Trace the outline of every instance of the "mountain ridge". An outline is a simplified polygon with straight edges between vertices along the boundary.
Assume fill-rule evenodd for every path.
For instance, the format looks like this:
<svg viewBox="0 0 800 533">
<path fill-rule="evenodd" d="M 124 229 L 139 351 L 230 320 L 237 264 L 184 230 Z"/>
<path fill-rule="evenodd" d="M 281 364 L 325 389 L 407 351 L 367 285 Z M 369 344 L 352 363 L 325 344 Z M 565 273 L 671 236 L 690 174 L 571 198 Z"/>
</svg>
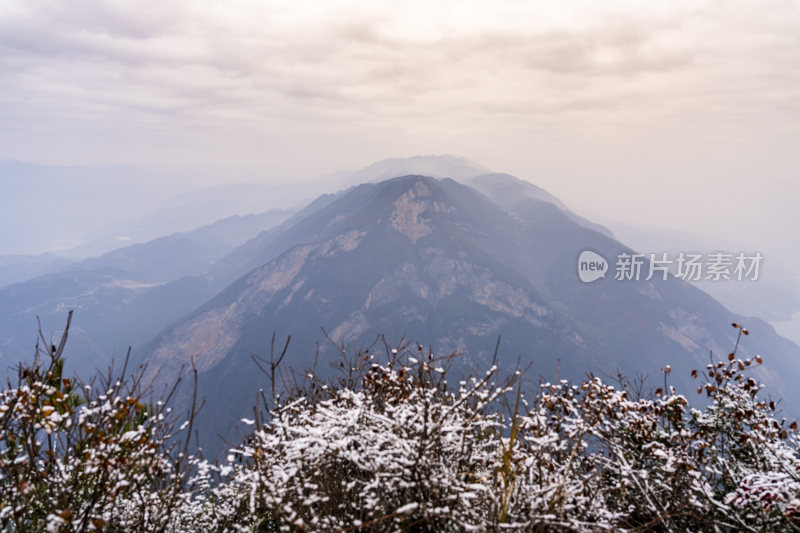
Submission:
<svg viewBox="0 0 800 533">
<path fill-rule="evenodd" d="M 276 256 L 241 276 L 212 299 L 154 339 L 146 351 L 149 363 L 169 376 L 195 361 L 204 391 L 216 399 L 206 415 L 219 434 L 245 414 L 240 407 L 247 404 L 247 391 L 257 391 L 260 381 L 250 357 L 265 351 L 272 333 L 295 338 L 286 362 L 299 369 L 311 367 L 315 353 L 332 354 L 325 337 L 341 345 L 366 345 L 382 334 L 393 343 L 402 340 L 427 344 L 437 353 L 460 351 L 471 365 L 488 365 L 498 335 L 502 339 L 500 362 L 507 369 L 520 355 L 541 376 L 580 378 L 586 372 L 653 373 L 668 363 L 677 371 L 676 383 L 690 385 L 689 369 L 705 367 L 710 349 L 719 357 L 730 349 L 729 322 L 743 320 L 700 291 L 679 280 L 622 283 L 611 279 L 595 284 L 581 284 L 576 273 L 576 257 L 582 248 L 596 249 L 607 257 L 631 250 L 602 233 L 579 224 L 554 204 L 523 197 L 511 214 L 483 194 L 454 180 L 406 176 L 353 188 L 281 232 L 280 245 L 266 244 Z M 752 320 L 754 347 L 742 346 L 741 353 L 751 357 L 758 346 L 774 349 L 777 371 L 757 370 L 789 398 L 788 376 L 798 373 L 787 365 L 787 357 L 800 354 L 800 347 L 780 338 L 766 323 Z"/>
</svg>

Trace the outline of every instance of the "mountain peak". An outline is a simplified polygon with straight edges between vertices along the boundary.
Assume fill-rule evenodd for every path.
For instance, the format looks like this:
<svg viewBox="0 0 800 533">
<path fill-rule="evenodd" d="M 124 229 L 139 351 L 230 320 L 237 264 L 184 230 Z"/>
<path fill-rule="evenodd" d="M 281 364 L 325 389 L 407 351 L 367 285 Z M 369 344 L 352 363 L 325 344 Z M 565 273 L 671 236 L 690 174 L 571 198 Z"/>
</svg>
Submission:
<svg viewBox="0 0 800 533">
<path fill-rule="evenodd" d="M 451 178 L 459 180 L 467 180 L 490 171 L 486 168 L 465 158 L 445 154 L 443 155 L 421 155 L 404 158 L 390 158 L 378 161 L 350 174 L 347 179 L 352 183 L 378 182 L 401 176 L 414 175 L 418 176 L 423 175 L 438 178 Z"/>
<path fill-rule="evenodd" d="M 417 174 L 407 174 L 381 181 L 379 185 L 397 184 L 404 186 L 408 185 L 414 187 L 421 185 L 419 184 L 426 185 L 435 184 L 438 180 L 432 176 Z"/>
</svg>

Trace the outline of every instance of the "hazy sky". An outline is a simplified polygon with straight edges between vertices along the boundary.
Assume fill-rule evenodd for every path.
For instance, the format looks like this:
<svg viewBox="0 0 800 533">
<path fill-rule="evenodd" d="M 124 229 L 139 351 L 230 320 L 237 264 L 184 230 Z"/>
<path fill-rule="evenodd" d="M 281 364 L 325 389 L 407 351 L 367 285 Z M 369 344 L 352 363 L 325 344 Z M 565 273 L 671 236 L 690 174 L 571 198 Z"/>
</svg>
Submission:
<svg viewBox="0 0 800 533">
<path fill-rule="evenodd" d="M 624 220 L 677 226 L 779 248 L 797 243 L 800 146 L 800 3 L 793 1 L 489 1 L 216 1 L 184 0 L 84 1 L 3 0 L 0 4 L 0 158 L 47 164 L 120 164 L 201 172 L 209 179 L 236 181 L 258 177 L 303 178 L 392 156 L 451 152 L 530 180 L 551 191 L 574 208 Z"/>
</svg>

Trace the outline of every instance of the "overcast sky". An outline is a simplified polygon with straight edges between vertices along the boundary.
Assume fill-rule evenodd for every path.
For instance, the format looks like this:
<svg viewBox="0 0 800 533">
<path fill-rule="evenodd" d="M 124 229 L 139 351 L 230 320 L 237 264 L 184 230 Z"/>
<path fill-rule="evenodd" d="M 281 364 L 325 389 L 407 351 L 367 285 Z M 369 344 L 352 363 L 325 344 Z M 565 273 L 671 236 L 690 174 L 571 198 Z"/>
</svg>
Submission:
<svg viewBox="0 0 800 533">
<path fill-rule="evenodd" d="M 510 172 L 546 188 L 579 211 L 631 221 L 680 227 L 775 248 L 796 246 L 795 230 L 800 227 L 798 164 L 800 151 L 800 9 L 797 1 L 497 1 L 254 1 L 142 0 L 128 1 L 4 0 L 0 3 L 0 158 L 47 164 L 112 164 L 200 172 L 207 180 L 302 179 L 344 168 L 355 168 L 386 157 L 446 153 L 464 156 L 494 170 Z"/>
</svg>

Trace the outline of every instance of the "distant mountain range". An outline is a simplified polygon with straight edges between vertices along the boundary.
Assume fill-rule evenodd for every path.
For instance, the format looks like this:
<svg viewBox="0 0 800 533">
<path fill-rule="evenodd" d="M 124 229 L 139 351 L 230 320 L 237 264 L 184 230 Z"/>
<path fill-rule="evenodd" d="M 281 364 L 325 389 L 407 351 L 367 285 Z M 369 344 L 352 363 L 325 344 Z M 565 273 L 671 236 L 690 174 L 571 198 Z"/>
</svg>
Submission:
<svg viewBox="0 0 800 533">
<path fill-rule="evenodd" d="M 355 172 L 343 173 L 344 183 L 351 186 L 366 183 L 382 181 L 404 175 L 424 175 L 437 178 L 449 178 L 464 182 L 479 176 L 490 174 L 490 170 L 467 159 L 450 155 L 444 154 L 440 155 L 416 156 L 405 158 L 389 158 L 371 164 Z"/>
<path fill-rule="evenodd" d="M 21 360 L 27 360 L 33 353 L 38 316 L 46 335 L 59 336 L 67 309 L 76 311 L 67 352 L 71 369 L 82 374 L 105 368 L 113 356 L 120 357 L 129 346 L 139 346 L 169 324 L 195 308 L 224 286 L 204 274 L 215 262 L 257 234 L 283 221 L 292 213 L 288 210 L 273 210 L 258 215 L 234 216 L 200 228 L 111 251 L 99 257 L 65 263 L 61 269 L 53 268 L 50 256 L 34 256 L 52 267 L 50 272 L 26 281 L 0 287 L 0 376 Z M 23 264 L 32 262 L 31 256 L 20 256 L 15 260 Z"/>
<path fill-rule="evenodd" d="M 381 179 L 403 169 L 402 160 L 392 160 L 356 174 L 364 183 L 318 198 L 299 211 L 228 218 L 211 225 L 107 253 L 30 280 L 0 288 L 0 361 L 6 368 L 32 352 L 35 316 L 40 316 L 47 327 L 60 326 L 68 308 L 77 309 L 67 359 L 71 369 L 87 372 L 107 364 L 111 355 L 121 356 L 128 344 L 136 346 L 136 356 L 166 383 L 193 360 L 200 373 L 201 394 L 208 398 L 199 424 L 204 435 L 227 434 L 250 411 L 257 391 L 267 383 L 250 358 L 267 353 L 273 332 L 280 338 L 292 336 L 285 364 L 301 371 L 311 366 L 319 349 L 318 371 L 325 371 L 336 346 L 367 346 L 382 334 L 388 343 L 419 343 L 441 355 L 458 351 L 463 371 L 490 366 L 499 336 L 498 362 L 502 369 L 531 365 L 529 381 L 582 378 L 587 372 L 603 375 L 649 376 L 649 384 L 664 383 L 659 369 L 671 364 L 670 381 L 687 393 L 697 387 L 688 373 L 705 367 L 711 351 L 718 358 L 726 356 L 736 339 L 730 322 L 743 322 L 752 333 L 740 348 L 741 356 L 763 355 L 767 364 L 753 370 L 789 413 L 800 413 L 796 384 L 800 378 L 800 348 L 761 320 L 737 315 L 694 286 L 674 278 L 619 281 L 613 275 L 614 258 L 633 251 L 615 239 L 608 229 L 576 214 L 543 189 L 507 174 L 495 174 L 457 158 L 431 157 L 431 170 L 457 169 L 459 180 L 416 174 Z M 613 265 L 604 279 L 584 284 L 577 275 L 578 256 L 589 249 Z M 425 158 L 412 158 L 410 168 L 425 170 Z"/>
<path fill-rule="evenodd" d="M 709 294 L 732 311 L 756 315 L 774 324 L 790 320 L 793 315 L 800 314 L 800 279 L 793 268 L 794 263 L 791 258 L 783 257 L 771 250 L 766 258 L 757 283 L 740 283 L 733 281 L 718 282 L 702 280 L 692 283 Z M 683 231 L 654 226 L 636 226 L 615 221 L 608 221 L 607 225 L 619 239 L 638 251 L 647 254 L 653 252 L 669 252 L 674 255 L 682 251 L 709 253 L 722 250 L 733 251 L 757 251 L 759 247 L 751 243 L 723 242 Z M 797 342 L 800 335 L 796 335 L 793 339 Z"/>
<path fill-rule="evenodd" d="M 124 167 L 62 167 L 33 165 L 15 161 L 0 161 L 0 229 L 0 254 L 26 254 L 68 249 L 100 235 L 128 219 L 155 207 L 159 202 L 172 194 L 168 183 L 161 182 L 136 169 Z"/>
<path fill-rule="evenodd" d="M 0 255 L 0 287 L 5 286 L 35 278 L 48 273 L 63 270 L 73 262 L 58 255 L 47 253 L 41 254 L 17 255 Z"/>
<path fill-rule="evenodd" d="M 165 176 L 160 173 L 133 168 L 96 166 L 82 167 L 43 166 L 13 161 L 0 161 L 0 238 L 0 282 L 3 277 L 3 256 L 26 255 L 25 261 L 35 262 L 33 255 L 48 252 L 76 260 L 179 232 L 187 232 L 231 216 L 261 213 L 270 209 L 297 209 L 319 194 L 314 187 L 298 184 L 230 183 L 206 188 L 185 176 Z"/>
</svg>

